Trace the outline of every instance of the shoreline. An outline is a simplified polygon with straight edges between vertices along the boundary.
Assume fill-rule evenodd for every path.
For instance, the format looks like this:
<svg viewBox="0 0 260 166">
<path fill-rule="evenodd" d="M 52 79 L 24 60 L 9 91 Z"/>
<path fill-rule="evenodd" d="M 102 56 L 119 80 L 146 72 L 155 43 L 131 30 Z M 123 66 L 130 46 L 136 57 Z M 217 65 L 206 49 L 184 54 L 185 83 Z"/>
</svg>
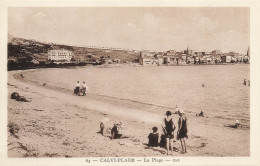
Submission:
<svg viewBox="0 0 260 166">
<path fill-rule="evenodd" d="M 148 105 L 154 109 L 152 110 L 157 109 L 166 111 L 169 110 L 175 110 L 175 107 L 171 107 L 147 102 L 143 102 L 131 99 L 124 98 L 116 96 L 110 96 L 102 94 L 89 93 L 87 97 L 95 100 L 99 100 L 102 98 L 103 101 L 115 104 L 116 103 L 120 103 L 120 105 L 137 105 L 139 106 L 135 108 L 144 107 Z M 36 80 L 29 80 L 25 77 L 26 78 L 21 78 L 20 74 L 18 71 L 15 75 L 14 73 L 15 80 L 16 79 L 23 82 L 28 84 L 35 85 L 42 88 L 52 90 L 59 92 L 62 92 L 68 94 L 73 94 L 73 90 L 71 88 L 71 90 L 66 88 L 60 87 L 53 85 L 46 84 L 45 86 L 41 85 L 45 82 L 40 82 Z M 230 120 L 237 120 L 230 117 L 219 116 L 217 115 L 212 115 L 208 114 L 207 116 L 211 118 L 217 119 Z M 238 120 L 242 121 L 244 124 L 245 128 L 250 128 L 250 118 L 249 120 L 238 116 Z M 24 73 L 26 77 L 26 73 L 36 72 L 40 70 L 45 70 L 47 69 L 33 69 L 31 70 L 21 70 L 20 72 Z M 186 115 L 187 113 L 193 115 L 194 115 L 199 112 L 195 112 L 192 110 L 187 110 L 186 108 Z M 63 68 L 48 68 L 47 70 L 63 70 Z M 152 113 L 159 113 L 156 111 L 152 111 Z M 165 66 L 161 66 L 159 67 L 163 67 Z M 79 68 L 75 68 L 73 69 L 77 69 Z"/>
<path fill-rule="evenodd" d="M 20 103 L 8 98 L 8 122 L 12 122 L 20 126 L 21 135 L 18 131 L 20 137 L 19 142 L 23 144 L 30 144 L 38 147 L 37 151 L 38 155 L 35 157 L 66 157 L 66 155 L 74 157 L 92 156 L 90 157 L 111 156 L 164 156 L 165 149 L 161 148 L 148 148 L 144 145 L 147 141 L 147 135 L 151 132 L 151 128 L 158 122 L 146 120 L 150 118 L 161 119 L 163 116 L 156 114 L 157 107 L 140 103 L 135 105 L 130 102 L 118 99 L 118 100 L 107 98 L 103 96 L 86 96 L 87 100 L 71 95 L 70 91 L 67 93 L 61 92 L 54 87 L 54 90 L 27 82 L 22 82 L 12 77 L 22 71 L 16 71 L 14 72 L 8 72 L 9 77 L 8 82 L 8 92 L 9 96 L 12 91 L 17 91 L 26 97 L 29 95 L 33 102 L 27 103 Z M 249 156 L 249 128 L 239 129 L 224 128 L 223 125 L 229 121 L 222 119 L 193 117 L 195 116 L 188 112 L 187 115 L 190 124 L 187 143 L 188 154 L 183 155 L 177 152 L 174 154 L 178 156 Z M 64 154 L 64 145 L 60 141 L 56 140 L 56 152 L 50 153 L 58 155 L 50 156 L 45 154 L 52 150 L 48 149 L 49 142 L 45 141 L 41 146 L 39 135 L 43 133 L 32 131 L 32 138 L 38 138 L 39 140 L 32 143 L 28 142 L 28 124 L 31 128 L 33 125 L 42 125 L 41 130 L 45 130 L 49 124 L 43 120 L 39 119 L 37 114 L 42 114 L 42 116 L 52 121 L 56 128 L 69 129 L 75 136 L 67 132 L 60 131 L 69 141 L 71 143 L 65 148 L 70 148 L 78 144 L 73 140 L 81 139 L 82 151 L 80 154 Z M 112 121 L 122 119 L 123 123 L 127 125 L 127 138 L 115 140 L 111 140 L 107 137 L 104 137 L 97 133 L 99 129 L 99 124 L 103 117 L 108 117 Z M 82 133 L 81 137 L 72 130 L 77 131 L 81 129 L 79 126 L 85 126 L 91 134 Z M 9 156 L 13 157 L 21 155 L 20 157 L 27 157 L 22 152 L 12 151 L 8 152 Z M 43 135 L 50 141 L 59 136 L 52 133 L 49 135 Z M 238 143 L 233 141 L 235 139 L 242 143 L 241 147 L 232 148 Z M 105 142 L 105 148 L 98 146 L 100 140 Z M 9 134 L 8 139 L 9 143 L 13 141 L 13 136 Z M 180 147 L 179 140 L 174 143 L 178 150 Z M 176 124 L 178 117 L 177 115 L 172 115 Z M 84 118 L 89 119 L 89 123 L 85 123 Z M 50 111 L 54 108 L 57 108 L 57 112 Z M 233 131 L 237 131 L 232 135 L 227 134 Z M 37 118 L 32 123 L 30 118 Z M 53 129 L 53 133 L 58 132 L 58 129 Z M 214 130 L 219 132 L 209 134 L 209 133 Z M 136 112 L 132 113 L 126 113 L 131 110 Z M 34 116 L 30 115 L 30 112 L 33 112 Z M 70 122 L 69 126 L 64 122 Z M 218 144 L 223 144 L 220 148 Z M 34 111 L 36 109 L 43 111 Z M 22 110 L 20 113 L 17 109 Z M 89 149 L 86 144 L 90 145 Z M 219 135 L 216 133 L 223 133 Z M 110 149 L 108 151 L 103 149 Z M 92 154 L 95 152 L 99 154 Z M 42 106 L 43 102 L 45 106 Z"/>
<path fill-rule="evenodd" d="M 228 63 L 210 64 L 178 64 L 160 65 L 149 65 L 145 66 L 138 63 L 134 63 L 116 64 L 111 64 L 93 65 L 77 66 L 73 66 L 55 67 L 38 67 L 25 69 L 9 70 L 12 71 L 16 71 L 33 70 L 50 69 L 68 69 L 85 68 L 108 68 L 125 67 L 162 67 L 162 66 L 166 67 L 183 66 L 204 66 L 227 65 L 250 65 L 250 63 L 246 63 L 240 62 L 242 63 Z"/>
</svg>

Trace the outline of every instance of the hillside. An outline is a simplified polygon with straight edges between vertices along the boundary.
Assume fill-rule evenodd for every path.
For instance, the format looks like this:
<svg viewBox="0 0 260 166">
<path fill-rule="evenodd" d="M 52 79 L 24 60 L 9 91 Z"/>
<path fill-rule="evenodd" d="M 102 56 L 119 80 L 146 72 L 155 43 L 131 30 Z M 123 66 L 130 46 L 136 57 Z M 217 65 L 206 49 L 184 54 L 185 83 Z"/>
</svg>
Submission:
<svg viewBox="0 0 260 166">
<path fill-rule="evenodd" d="M 8 59 L 11 60 L 16 60 L 20 58 L 28 57 L 32 57 L 37 60 L 47 60 L 47 54 L 49 50 L 56 49 L 64 49 L 69 50 L 73 52 L 73 60 L 78 61 L 86 61 L 84 62 L 93 61 L 97 61 L 101 59 L 101 57 L 106 58 L 110 58 L 111 60 L 116 59 L 121 59 L 122 62 L 131 62 L 135 60 L 139 57 L 140 54 L 136 52 L 132 51 L 122 50 L 107 50 L 95 48 L 91 48 L 83 47 L 72 46 L 50 43 L 45 43 L 33 40 L 26 39 L 15 37 L 8 35 Z"/>
</svg>

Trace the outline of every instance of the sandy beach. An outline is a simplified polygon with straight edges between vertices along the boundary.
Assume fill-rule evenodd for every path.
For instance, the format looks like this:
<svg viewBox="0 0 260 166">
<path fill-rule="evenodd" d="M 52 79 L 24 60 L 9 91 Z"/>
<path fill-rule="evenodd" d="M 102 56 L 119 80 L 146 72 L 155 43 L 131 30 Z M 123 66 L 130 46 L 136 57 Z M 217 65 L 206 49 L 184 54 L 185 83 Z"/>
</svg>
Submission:
<svg viewBox="0 0 260 166">
<path fill-rule="evenodd" d="M 31 71 L 10 71 L 8 75 L 8 130 L 12 129 L 13 132 L 8 131 L 8 157 L 100 157 L 111 156 L 115 157 L 124 156 L 132 156 L 136 157 L 145 156 L 166 156 L 166 150 L 160 147 L 152 148 L 147 147 L 148 140 L 147 138 L 153 126 L 157 126 L 160 132 L 160 124 L 165 114 L 158 114 L 158 108 L 162 112 L 167 112 L 168 108 L 150 104 L 117 98 L 102 96 L 90 93 L 86 96 L 76 96 L 70 91 L 47 84 L 46 87 L 36 80 L 30 80 L 26 78 L 26 73 Z M 180 141 L 175 140 L 174 144 L 175 150 L 173 156 L 223 156 L 227 157 L 236 156 L 250 156 L 250 128 L 248 123 L 241 129 L 235 129 L 223 126 L 227 124 L 234 124 L 232 120 L 213 117 L 196 117 L 194 112 L 186 111 L 186 115 L 188 119 L 188 133 L 189 137 L 186 142 L 188 154 L 180 154 L 181 148 Z M 99 133 L 99 124 L 105 117 L 109 118 L 108 126 L 112 126 L 113 122 L 119 120 L 126 126 L 121 139 L 111 140 L 107 135 L 103 136 Z M 10 99 L 11 92 L 17 92 L 28 99 L 33 100 L 30 102 L 20 102 Z M 173 118 L 176 125 L 179 116 L 174 113 Z M 46 71 L 51 73 L 52 69 Z M 20 77 L 22 72 L 24 78 Z M 175 129 L 175 136 L 177 131 Z"/>
</svg>

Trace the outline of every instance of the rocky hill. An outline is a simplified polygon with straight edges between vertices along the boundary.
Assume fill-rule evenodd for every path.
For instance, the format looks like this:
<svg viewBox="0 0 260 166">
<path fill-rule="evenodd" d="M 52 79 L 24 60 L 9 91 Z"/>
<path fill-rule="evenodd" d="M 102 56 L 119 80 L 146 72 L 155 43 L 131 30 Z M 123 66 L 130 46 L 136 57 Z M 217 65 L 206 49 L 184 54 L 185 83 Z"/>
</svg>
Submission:
<svg viewBox="0 0 260 166">
<path fill-rule="evenodd" d="M 112 50 L 104 49 L 92 48 L 73 46 L 64 45 L 53 43 L 46 43 L 33 40 L 20 38 L 11 36 L 12 35 L 8 35 L 8 59 L 11 60 L 15 60 L 15 61 L 20 58 L 31 57 L 37 60 L 43 60 L 41 61 L 47 60 L 47 54 L 49 50 L 56 49 L 64 49 L 69 50 L 73 52 L 73 60 L 76 61 L 86 61 L 84 62 L 93 61 L 97 61 L 103 58 L 108 58 L 112 60 L 115 59 L 120 59 L 121 61 L 126 63 L 135 61 L 139 57 L 140 53 L 134 51 L 126 50 Z"/>
</svg>

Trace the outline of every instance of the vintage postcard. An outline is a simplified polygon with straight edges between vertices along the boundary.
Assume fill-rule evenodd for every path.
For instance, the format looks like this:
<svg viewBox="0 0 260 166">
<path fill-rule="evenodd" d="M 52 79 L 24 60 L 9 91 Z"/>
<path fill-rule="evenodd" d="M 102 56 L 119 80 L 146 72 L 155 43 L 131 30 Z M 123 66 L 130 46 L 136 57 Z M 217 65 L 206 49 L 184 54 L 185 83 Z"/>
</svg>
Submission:
<svg viewBox="0 0 260 166">
<path fill-rule="evenodd" d="M 259 25 L 257 21 L 259 14 L 259 1 L 220 1 L 182 1 L 140 2 L 94 1 L 16 1 L 10 2 L 1 0 L 1 119 L 1 156 L 0 165 L 194 165 L 259 165 L 259 131 L 259 79 L 258 75 L 259 56 Z"/>
</svg>

